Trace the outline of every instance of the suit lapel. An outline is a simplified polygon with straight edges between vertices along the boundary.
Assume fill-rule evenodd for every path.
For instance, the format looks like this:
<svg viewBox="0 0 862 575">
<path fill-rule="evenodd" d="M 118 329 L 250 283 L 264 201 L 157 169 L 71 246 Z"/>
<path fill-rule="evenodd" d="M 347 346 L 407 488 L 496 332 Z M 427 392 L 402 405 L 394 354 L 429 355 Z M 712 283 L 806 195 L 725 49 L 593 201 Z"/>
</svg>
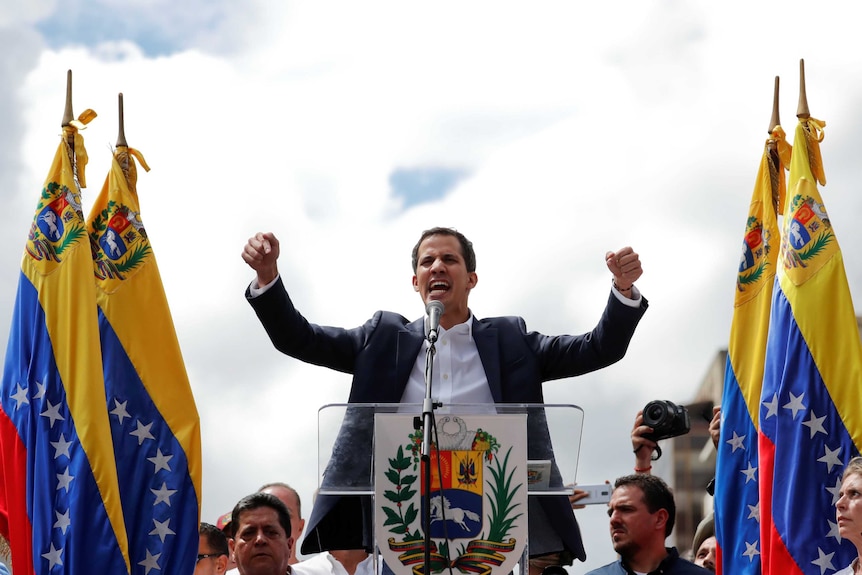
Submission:
<svg viewBox="0 0 862 575">
<path fill-rule="evenodd" d="M 424 340 L 424 317 L 406 325 L 405 329 L 398 331 L 396 357 L 396 386 L 397 396 L 394 401 L 398 402 L 402 397 L 414 365 L 416 361 Z"/>
<path fill-rule="evenodd" d="M 485 322 L 481 322 L 474 318 L 472 331 L 474 340 L 487 378 L 491 393 L 495 403 L 503 403 L 503 398 L 500 365 L 501 361 L 498 343 L 498 330 Z"/>
</svg>

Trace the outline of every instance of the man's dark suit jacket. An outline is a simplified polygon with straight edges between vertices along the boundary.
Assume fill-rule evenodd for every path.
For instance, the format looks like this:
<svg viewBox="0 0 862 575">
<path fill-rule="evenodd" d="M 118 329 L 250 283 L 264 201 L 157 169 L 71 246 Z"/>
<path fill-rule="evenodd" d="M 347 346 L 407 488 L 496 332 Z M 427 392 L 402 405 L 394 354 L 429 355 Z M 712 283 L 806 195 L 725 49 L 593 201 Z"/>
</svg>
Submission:
<svg viewBox="0 0 862 575">
<path fill-rule="evenodd" d="M 276 284 L 258 297 L 246 296 L 278 351 L 303 361 L 354 375 L 348 403 L 396 403 L 400 401 L 425 337 L 423 318 L 412 322 L 395 313 L 379 311 L 363 325 L 354 329 L 320 326 L 308 322 L 295 308 L 279 278 Z M 527 331 L 523 318 L 503 317 L 473 320 L 473 336 L 495 403 L 543 403 L 542 382 L 580 375 L 610 365 L 623 357 L 636 327 L 648 305 L 643 297 L 639 307 L 625 306 L 612 292 L 598 325 L 591 332 L 577 336 L 550 336 Z M 335 549 L 372 548 L 373 515 L 369 498 L 328 496 L 319 496 L 312 510 L 301 551 L 306 554 Z M 577 523 L 566 496 L 537 496 L 548 520 L 573 556 L 582 560 L 586 557 Z M 356 445 L 371 445 L 370 425 L 357 425 L 350 433 L 370 435 L 357 440 Z M 364 526 L 348 529 L 345 522 L 355 525 L 361 519 Z M 333 454 L 333 463 L 341 455 L 350 456 L 343 451 Z"/>
</svg>

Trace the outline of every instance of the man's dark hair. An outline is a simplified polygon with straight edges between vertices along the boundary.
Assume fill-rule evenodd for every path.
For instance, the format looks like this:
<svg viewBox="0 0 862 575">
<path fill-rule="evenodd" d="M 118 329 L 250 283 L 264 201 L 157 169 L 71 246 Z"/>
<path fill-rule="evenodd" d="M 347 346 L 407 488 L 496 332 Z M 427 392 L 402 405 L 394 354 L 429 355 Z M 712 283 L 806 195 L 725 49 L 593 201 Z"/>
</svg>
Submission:
<svg viewBox="0 0 862 575">
<path fill-rule="evenodd" d="M 656 513 L 660 508 L 668 511 L 668 519 L 666 523 L 665 536 L 669 536 L 673 529 L 675 522 L 676 507 L 673 495 L 667 484 L 660 478 L 656 476 L 643 474 L 634 474 L 618 478 L 615 482 L 614 489 L 624 486 L 636 486 L 643 492 L 643 499 L 650 513 Z"/>
<path fill-rule="evenodd" d="M 466 238 L 463 234 L 452 228 L 442 227 L 435 227 L 424 231 L 415 245 L 412 251 L 412 269 L 415 274 L 418 264 L 418 253 L 421 243 L 427 238 L 434 235 L 445 235 L 455 237 L 459 242 L 461 246 L 461 254 L 465 262 L 467 271 L 471 273 L 475 272 L 476 268 L 476 256 L 474 251 L 472 242 Z"/>
<path fill-rule="evenodd" d="M 232 512 L 231 520 L 234 536 L 238 534 L 240 514 L 245 511 L 249 511 L 263 507 L 268 507 L 276 511 L 279 522 L 288 537 L 291 533 L 290 512 L 283 502 L 273 495 L 266 493 L 257 492 L 243 497 L 235 506 Z"/>
<path fill-rule="evenodd" d="M 199 535 L 204 537 L 211 552 L 221 555 L 229 555 L 228 540 L 226 535 L 214 525 L 201 521 L 199 529 Z"/>
<path fill-rule="evenodd" d="M 300 497 L 298 493 L 294 488 L 287 484 L 283 482 L 272 482 L 263 485 L 256 491 L 260 492 L 265 490 L 269 488 L 280 487 L 285 489 L 292 493 L 295 497 L 297 502 L 297 511 L 301 518 L 301 501 Z"/>
</svg>

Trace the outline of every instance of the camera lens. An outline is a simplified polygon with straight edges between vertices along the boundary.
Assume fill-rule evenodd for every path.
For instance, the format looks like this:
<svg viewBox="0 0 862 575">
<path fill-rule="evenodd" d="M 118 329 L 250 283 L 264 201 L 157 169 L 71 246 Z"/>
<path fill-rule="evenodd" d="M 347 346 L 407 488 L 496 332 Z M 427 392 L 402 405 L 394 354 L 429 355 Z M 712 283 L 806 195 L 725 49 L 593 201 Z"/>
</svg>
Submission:
<svg viewBox="0 0 862 575">
<path fill-rule="evenodd" d="M 644 410 L 643 415 L 644 423 L 652 428 L 655 423 L 659 423 L 665 419 L 667 412 L 667 407 L 664 402 L 653 401 L 648 404 Z"/>
</svg>

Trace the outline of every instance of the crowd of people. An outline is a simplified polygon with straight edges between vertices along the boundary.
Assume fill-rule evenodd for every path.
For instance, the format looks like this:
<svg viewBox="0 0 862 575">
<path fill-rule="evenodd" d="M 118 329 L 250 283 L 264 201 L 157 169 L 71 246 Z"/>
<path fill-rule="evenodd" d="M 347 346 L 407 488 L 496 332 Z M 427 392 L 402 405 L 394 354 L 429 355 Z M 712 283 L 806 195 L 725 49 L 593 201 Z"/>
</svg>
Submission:
<svg viewBox="0 0 862 575">
<path fill-rule="evenodd" d="M 257 492 L 242 498 L 230 513 L 215 525 L 201 523 L 199 544 L 195 575 L 220 575 L 234 571 L 240 575 L 373 575 L 384 572 L 382 566 L 375 572 L 372 555 L 365 550 L 334 550 L 323 552 L 303 561 L 297 561 L 295 549 L 303 528 L 299 495 L 285 483 L 275 483 L 264 486 Z M 667 574 L 693 574 L 707 572 L 680 557 L 676 548 L 665 548 L 665 541 L 672 531 L 675 518 L 675 505 L 673 495 L 664 480 L 648 474 L 633 474 L 617 479 L 608 508 L 611 540 L 620 558 L 617 562 L 593 571 L 589 575 L 601 575 L 609 573 L 651 573 L 657 570 Z M 558 563 L 550 562 L 540 572 L 550 575 L 563 569 Z"/>
<path fill-rule="evenodd" d="M 242 499 L 233 511 L 221 516 L 215 525 L 201 522 L 199 547 L 195 575 L 221 575 L 225 573 L 238 573 L 242 575 L 376 575 L 372 554 L 365 549 L 330 550 L 321 552 L 299 562 L 295 552 L 305 524 L 299 494 L 286 483 L 276 482 L 262 485 L 256 493 L 270 496 L 251 495 Z M 635 474 L 620 477 L 615 481 L 608 509 L 611 542 L 619 557 L 617 561 L 592 571 L 587 575 L 606 575 L 635 573 L 694 574 L 716 571 L 716 542 L 712 514 L 708 515 L 697 527 L 691 546 L 691 561 L 681 557 L 677 549 L 664 544 L 674 528 L 676 508 L 672 492 L 663 480 L 651 475 L 653 457 L 657 444 L 648 437 L 654 430 L 643 423 L 643 416 L 640 410 L 636 416 L 631 436 L 635 462 Z M 843 489 L 837 507 L 837 516 L 849 538 L 851 534 L 846 525 L 852 521 L 848 508 L 862 503 L 862 457 L 849 464 L 844 479 L 851 478 Z M 530 575 L 563 575 L 565 571 L 555 556 L 542 555 L 529 560 Z M 717 446 L 720 436 L 720 409 L 715 407 L 709 428 L 712 441 Z M 571 507 L 576 510 L 585 507 L 580 503 L 586 492 L 575 488 L 569 498 Z M 862 538 L 855 532 L 853 540 L 862 546 Z M 254 511 L 249 518 L 243 514 Z M 858 513 L 862 522 L 862 508 Z"/>
<path fill-rule="evenodd" d="M 272 483 L 264 486 L 256 493 L 243 497 L 230 512 L 215 525 L 201 522 L 199 547 L 194 575 L 221 575 L 232 572 L 242 575 L 375 575 L 386 571 L 381 566 L 375 571 L 371 555 L 364 550 L 335 550 L 321 553 L 303 561 L 297 561 L 295 550 L 303 525 L 299 495 L 286 483 Z M 665 546 L 674 526 L 676 507 L 672 491 L 663 480 L 645 471 L 620 477 L 615 481 L 608 509 L 611 542 L 619 557 L 616 561 L 591 571 L 586 575 L 626 575 L 637 573 L 675 575 L 694 575 L 716 571 L 714 529 L 711 515 L 699 524 L 692 543 L 693 562 L 682 558 L 676 548 Z M 862 457 L 855 457 L 845 467 L 836 507 L 836 517 L 840 535 L 855 544 L 862 558 Z M 537 563 L 530 566 L 543 564 L 543 575 L 562 575 L 566 572 L 556 563 Z M 835 575 L 850 575 L 858 572 L 861 561 L 859 557 Z M 644 445 L 638 437 L 650 431 L 637 423 L 632 433 L 633 444 Z M 573 507 L 578 508 L 583 492 L 576 491 L 571 497 Z"/>
</svg>

